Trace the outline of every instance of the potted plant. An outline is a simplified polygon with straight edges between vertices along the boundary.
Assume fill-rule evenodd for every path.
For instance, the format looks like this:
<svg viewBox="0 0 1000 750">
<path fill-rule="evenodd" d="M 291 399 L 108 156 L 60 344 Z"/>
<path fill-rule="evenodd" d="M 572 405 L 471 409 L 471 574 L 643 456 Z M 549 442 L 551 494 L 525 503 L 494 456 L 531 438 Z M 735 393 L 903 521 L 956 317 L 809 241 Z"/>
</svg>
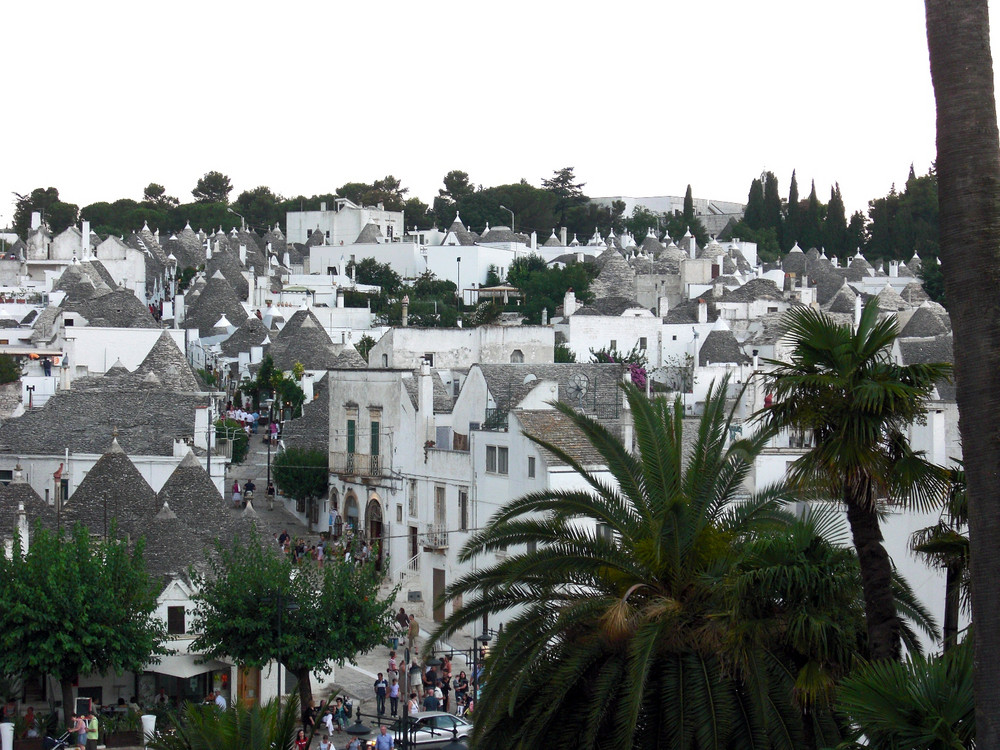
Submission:
<svg viewBox="0 0 1000 750">
<path fill-rule="evenodd" d="M 109 730 L 105 733 L 105 747 L 130 747 L 142 745 L 141 721 L 138 714 L 132 710 L 121 714 L 116 714 L 113 718 L 104 719 Z"/>
</svg>

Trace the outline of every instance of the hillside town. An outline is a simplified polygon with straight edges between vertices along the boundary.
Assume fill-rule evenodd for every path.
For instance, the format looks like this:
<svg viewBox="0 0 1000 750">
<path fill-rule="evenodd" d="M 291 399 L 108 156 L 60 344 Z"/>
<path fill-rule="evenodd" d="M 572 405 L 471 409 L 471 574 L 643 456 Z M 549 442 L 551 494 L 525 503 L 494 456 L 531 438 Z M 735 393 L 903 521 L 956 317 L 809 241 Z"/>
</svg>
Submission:
<svg viewBox="0 0 1000 750">
<path fill-rule="evenodd" d="M 623 381 L 682 403 L 685 439 L 694 440 L 709 392 L 723 382 L 734 415 L 729 440 L 750 436 L 760 427 L 753 416 L 772 403 L 764 375 L 792 352 L 783 323 L 787 311 L 809 307 L 853 327 L 871 299 L 900 329 L 890 357 L 902 366 L 953 361 L 949 313 L 927 295 L 918 275 L 922 258 L 872 264 L 860 252 L 845 260 L 797 244 L 777 262 L 761 262 L 754 242 L 712 235 L 703 246 L 692 236 L 601 234 L 580 238 L 556 226 L 547 237 L 516 232 L 509 226 L 468 227 L 459 215 L 443 229 L 407 230 L 402 213 L 341 199 L 316 211 L 288 212 L 285 228 L 191 227 L 170 235 L 146 224 L 127 236 L 98 236 L 86 221 L 54 235 L 36 212 L 27 235 L 10 241 L 0 263 L 0 354 L 16 359 L 20 375 L 0 388 L 0 531 L 7 557 L 30 546 L 37 529 L 64 530 L 79 522 L 97 537 L 145 538 L 145 564 L 157 587 L 157 611 L 172 649 L 134 673 L 81 676 L 73 690 L 98 704 L 180 702 L 213 694 L 225 701 L 266 701 L 296 684 L 272 664 L 251 668 L 192 648 L 197 571 L 205 572 L 215 538 L 289 538 L 313 555 L 372 555 L 382 576 L 381 592 L 419 625 L 410 640 L 425 639 L 462 604 L 446 597 L 447 588 L 477 568 L 501 562 L 516 551 L 505 547 L 470 561 L 460 551 L 506 503 L 527 493 L 588 490 L 579 468 L 612 483 L 604 460 L 557 404 L 590 416 L 631 448 L 637 442 Z M 453 327 L 412 326 L 404 296 L 398 324 L 371 308 L 380 288 L 358 280 L 357 268 L 366 258 L 389 266 L 405 280 L 430 278 L 451 283 L 463 314 Z M 939 512 L 889 508 L 884 527 L 886 549 L 921 601 L 940 623 L 944 613 L 944 572 L 916 558 L 909 548 L 911 532 L 934 523 Z M 540 324 L 529 324 L 518 310 L 523 291 L 505 281 L 509 269 L 528 258 L 546 268 L 584 267 L 592 279 L 587 290 L 565 289 L 559 305 L 542 311 Z M 910 444 L 932 463 L 948 467 L 962 460 L 954 385 L 944 378 L 934 388 L 926 418 L 907 427 Z M 389 658 L 387 645 L 312 677 L 315 697 L 325 701 L 344 693 L 374 712 L 371 684 Z M 753 464 L 745 492 L 757 492 L 784 478 L 788 467 L 814 444 L 811 432 L 784 430 L 771 437 Z M 315 498 L 292 497 L 271 472 L 280 454 L 296 448 L 325 455 L 325 486 Z M 302 391 L 299 409 L 274 394 L 255 402 L 250 393 L 264 363 Z M 18 699 L 25 705 L 60 701 L 59 683 L 43 678 L 25 684 Z M 478 628 L 438 646 L 471 673 Z M 706 223 L 721 232 L 743 207 L 726 203 L 726 214 Z M 484 643 L 508 623 L 482 622 Z M 503 308 L 486 323 L 474 313 L 491 305 Z M 560 456 L 536 444 L 533 435 L 562 447 Z"/>
</svg>

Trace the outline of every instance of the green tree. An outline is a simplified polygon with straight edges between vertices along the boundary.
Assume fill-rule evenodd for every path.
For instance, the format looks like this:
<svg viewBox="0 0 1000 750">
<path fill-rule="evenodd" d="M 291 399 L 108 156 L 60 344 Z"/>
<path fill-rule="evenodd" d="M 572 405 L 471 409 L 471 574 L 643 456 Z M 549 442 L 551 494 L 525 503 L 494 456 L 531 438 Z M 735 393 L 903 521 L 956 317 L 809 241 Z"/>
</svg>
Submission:
<svg viewBox="0 0 1000 750">
<path fill-rule="evenodd" d="M 215 203 L 228 204 L 228 199 L 233 187 L 229 177 L 217 171 L 209 171 L 199 179 L 192 193 L 198 203 Z"/>
<path fill-rule="evenodd" d="M 779 240 L 783 240 L 782 227 L 782 211 L 778 179 L 772 172 L 768 171 L 762 176 L 763 184 L 763 226 L 776 228 Z"/>
<path fill-rule="evenodd" d="M 782 249 L 786 251 L 792 247 L 799 239 L 801 220 L 801 208 L 797 181 L 796 172 L 793 168 L 790 184 L 788 200 L 784 225 L 783 239 L 785 245 Z"/>
<path fill-rule="evenodd" d="M 368 563 L 356 564 L 331 555 L 321 566 L 307 557 L 296 565 L 273 544 L 264 542 L 254 529 L 246 540 L 235 539 L 230 547 L 217 543 L 214 555 L 208 556 L 208 573 L 191 572 L 197 588 L 196 607 L 192 631 L 199 634 L 192 643 L 193 650 L 212 657 L 227 656 L 243 666 L 262 668 L 280 655 L 282 665 L 297 677 L 301 706 L 312 700 L 311 671 L 329 675 L 334 663 L 347 661 L 385 642 L 391 630 L 395 590 L 384 597 L 380 596 L 382 577 L 375 554 Z M 293 613 L 286 610 L 291 602 L 298 607 Z M 277 637 L 281 612 L 281 638 Z"/>
<path fill-rule="evenodd" d="M 564 342 L 556 342 L 554 346 L 554 362 L 559 363 L 576 363 L 576 356 L 574 351 Z"/>
<path fill-rule="evenodd" d="M 362 259 L 356 264 L 348 264 L 348 275 L 351 268 L 355 268 L 356 281 L 362 284 L 379 286 L 386 295 L 394 295 L 399 291 L 402 285 L 401 276 L 387 263 L 381 263 L 371 257 Z"/>
<path fill-rule="evenodd" d="M 765 227 L 764 212 L 764 203 L 763 180 L 758 178 L 754 178 L 751 183 L 746 207 L 743 220 L 749 228 L 756 231 Z"/>
<path fill-rule="evenodd" d="M 831 189 L 830 201 L 827 205 L 826 212 L 826 217 L 823 227 L 823 246 L 840 257 L 851 249 L 846 244 L 848 228 L 844 203 L 838 182 Z"/>
<path fill-rule="evenodd" d="M 219 711 L 216 706 L 188 702 L 182 708 L 179 716 L 170 731 L 162 731 L 158 725 L 158 733 L 146 746 L 155 750 L 294 750 L 299 716 L 299 702 L 294 695 L 282 705 L 277 698 L 262 706 L 255 702 L 234 701 L 227 711 Z"/>
<path fill-rule="evenodd" d="M 855 211 L 852 215 L 845 234 L 845 255 L 850 253 L 856 249 L 867 247 L 868 239 L 868 227 L 867 222 L 863 213 L 859 211 Z"/>
<path fill-rule="evenodd" d="M 806 208 L 803 214 L 799 241 L 801 247 L 805 250 L 812 248 L 818 248 L 823 245 L 823 207 L 818 198 L 815 186 L 815 182 L 813 179 L 810 193 L 806 202 Z"/>
<path fill-rule="evenodd" d="M 368 334 L 364 334 L 359 340 L 355 348 L 356 348 L 361 355 L 367 362 L 368 358 L 368 355 L 372 347 L 377 343 L 375 339 Z"/>
<path fill-rule="evenodd" d="M 70 533 L 54 535 L 38 527 L 25 554 L 21 539 L 16 536 L 12 558 L 0 557 L 0 674 L 49 675 L 60 684 L 63 706 L 73 706 L 73 684 L 79 676 L 142 671 L 153 655 L 166 653 L 162 645 L 166 634 L 162 622 L 155 615 L 159 590 L 146 571 L 143 559 L 144 542 L 140 539 L 130 546 L 113 535 L 107 540 L 94 539 L 84 526 L 77 524 Z"/>
<path fill-rule="evenodd" d="M 6 354 L 0 355 L 0 384 L 12 383 L 20 380 L 22 373 L 22 366 L 20 360 L 12 355 Z"/>
<path fill-rule="evenodd" d="M 563 226 L 567 224 L 566 218 L 572 209 L 581 206 L 587 202 L 588 198 L 583 192 L 584 183 L 577 183 L 573 167 L 565 167 L 555 171 L 551 178 L 542 178 L 542 188 L 554 194 L 556 198 L 554 213 L 559 226 Z"/>
<path fill-rule="evenodd" d="M 272 474 L 278 487 L 284 495 L 297 501 L 297 503 L 311 507 L 314 502 L 327 493 L 329 477 L 328 466 L 328 456 L 317 450 L 289 447 L 280 453 L 272 463 Z"/>
<path fill-rule="evenodd" d="M 234 420 L 226 419 L 220 419 L 215 423 L 216 435 L 216 440 L 229 440 L 232 444 L 232 452 L 231 459 L 233 464 L 238 464 L 242 463 L 248 453 L 249 443 L 249 439 L 240 423 Z"/>
<path fill-rule="evenodd" d="M 683 205 L 683 217 L 686 224 L 690 225 L 694 221 L 695 217 L 693 198 L 691 185 L 688 183 L 685 194 Z"/>
<path fill-rule="evenodd" d="M 179 205 L 179 201 L 176 197 L 167 195 L 164 186 L 156 183 L 151 183 L 144 188 L 143 197 L 143 202 L 147 203 L 160 208 L 169 208 Z"/>
<path fill-rule="evenodd" d="M 563 446 L 533 435 L 531 440 L 575 469 L 587 489 L 537 491 L 506 504 L 460 553 L 464 562 L 496 549 L 508 549 L 506 559 L 468 574 L 447 589 L 447 599 L 463 601 L 432 636 L 432 642 L 476 625 L 483 616 L 515 609 L 486 660 L 484 693 L 476 712 L 474 745 L 481 750 L 512 747 L 597 748 L 646 748 L 803 747 L 803 714 L 792 702 L 794 677 L 788 668 L 732 616 L 731 577 L 753 566 L 743 552 L 753 540 L 785 530 L 791 519 L 776 510 L 786 491 L 779 485 L 745 499 L 743 492 L 755 458 L 767 442 L 767 434 L 730 440 L 731 415 L 726 410 L 727 381 L 711 386 L 690 449 L 681 435 L 685 414 L 680 400 L 648 399 L 635 387 L 626 387 L 638 448 L 635 454 L 599 422 L 558 403 L 556 408 L 583 433 L 590 447 L 600 455 L 614 481 L 588 471 Z M 789 628 L 780 611 L 768 624 L 777 633 Z M 830 715 L 810 717 L 834 737 Z"/>
<path fill-rule="evenodd" d="M 952 467 L 948 473 L 949 488 L 946 502 L 937 523 L 914 532 L 910 541 L 910 548 L 930 563 L 945 570 L 946 575 L 943 629 L 943 649 L 946 653 L 958 644 L 959 615 L 963 603 L 968 607 L 970 593 L 969 568 L 968 504 L 964 470 L 960 467 Z"/>
<path fill-rule="evenodd" d="M 936 257 L 929 256 L 921 260 L 920 268 L 918 273 L 921 283 L 928 296 L 934 301 L 938 302 L 947 307 L 948 303 L 945 293 L 945 288 L 944 277 L 941 270 L 941 265 Z"/>
<path fill-rule="evenodd" d="M 793 462 L 787 475 L 794 485 L 844 503 L 862 573 L 869 646 L 874 659 L 898 659 L 900 652 L 900 625 L 891 591 L 892 563 L 884 547 L 879 518 L 886 501 L 926 505 L 941 495 L 943 473 L 909 449 L 904 430 L 925 415 L 926 401 L 937 381 L 950 375 L 948 364 L 896 365 L 889 354 L 899 330 L 894 315 L 879 321 L 877 297 L 866 302 L 857 328 L 833 322 L 823 313 L 807 307 L 791 311 L 784 317 L 791 354 L 788 362 L 772 361 L 776 368 L 764 375 L 775 402 L 758 414 L 766 431 L 799 430 L 812 432 L 814 446 Z"/>
<path fill-rule="evenodd" d="M 434 214 L 430 211 L 430 207 L 416 196 L 406 199 L 403 207 L 404 215 L 404 226 L 407 231 L 411 230 L 415 227 L 419 230 L 426 230 L 434 227 Z"/>
<path fill-rule="evenodd" d="M 444 189 L 439 189 L 439 196 L 448 199 L 454 203 L 459 201 L 474 192 L 474 186 L 470 183 L 468 173 L 460 170 L 451 170 L 443 178 Z"/>
<path fill-rule="evenodd" d="M 590 298 L 589 286 L 596 272 L 592 264 L 571 262 L 562 268 L 550 268 L 540 256 L 530 255 L 516 259 L 508 266 L 507 277 L 508 283 L 520 289 L 525 298 L 523 304 L 509 308 L 524 315 L 531 324 L 540 324 L 543 309 L 547 309 L 550 317 L 554 314 L 556 308 L 562 304 L 566 291 L 572 287 L 578 299 L 587 302 Z"/>
<path fill-rule="evenodd" d="M 260 230 L 267 230 L 276 223 L 283 223 L 285 219 L 285 211 L 282 197 L 276 194 L 268 186 L 259 186 L 250 191 L 244 191 L 239 195 L 234 203 L 234 210 L 244 217 L 249 227 Z"/>
<path fill-rule="evenodd" d="M 976 715 L 974 701 L 972 648 L 967 642 L 942 657 L 910 656 L 902 663 L 884 661 L 865 664 L 841 683 L 838 697 L 839 707 L 849 718 L 855 741 L 842 747 L 887 750 L 957 750 L 976 747 Z"/>
<path fill-rule="evenodd" d="M 45 217 L 52 206 L 60 202 L 59 197 L 59 191 L 53 187 L 48 188 L 36 188 L 28 194 L 15 193 L 16 200 L 13 221 L 13 228 L 20 237 L 27 237 L 30 230 L 31 214 L 38 211 Z"/>
</svg>

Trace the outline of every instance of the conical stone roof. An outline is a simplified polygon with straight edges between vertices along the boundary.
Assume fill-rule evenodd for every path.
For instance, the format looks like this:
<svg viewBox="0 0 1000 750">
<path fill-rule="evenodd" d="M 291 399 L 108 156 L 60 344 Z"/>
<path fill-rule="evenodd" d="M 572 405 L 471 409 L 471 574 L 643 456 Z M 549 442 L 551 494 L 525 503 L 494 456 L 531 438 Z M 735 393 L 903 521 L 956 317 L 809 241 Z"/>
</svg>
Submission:
<svg viewBox="0 0 1000 750">
<path fill-rule="evenodd" d="M 164 331 L 142 362 L 130 377 L 136 380 L 145 380 L 152 375 L 168 390 L 193 393 L 202 390 L 186 358 L 168 333 Z"/>
<path fill-rule="evenodd" d="M 236 326 L 241 325 L 248 315 L 232 286 L 218 270 L 211 277 L 198 295 L 197 299 L 190 305 L 183 326 L 188 329 L 197 328 L 201 337 L 208 336 L 219 319 L 224 315 Z"/>
</svg>

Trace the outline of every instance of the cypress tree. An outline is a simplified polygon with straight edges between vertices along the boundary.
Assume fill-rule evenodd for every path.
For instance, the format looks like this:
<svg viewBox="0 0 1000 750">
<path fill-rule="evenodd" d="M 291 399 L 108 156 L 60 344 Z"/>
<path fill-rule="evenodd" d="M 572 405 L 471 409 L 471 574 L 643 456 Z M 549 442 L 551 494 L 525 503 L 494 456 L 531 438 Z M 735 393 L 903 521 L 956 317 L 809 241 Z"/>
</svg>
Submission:
<svg viewBox="0 0 1000 750">
<path fill-rule="evenodd" d="M 688 184 L 684 198 L 683 209 L 683 217 L 686 224 L 691 225 L 695 216 L 693 202 L 692 189 L 690 184 Z"/>
<path fill-rule="evenodd" d="M 831 195 L 827 210 L 824 226 L 824 245 L 839 256 L 843 251 L 847 250 L 846 243 L 847 224 L 845 208 L 838 182 L 831 189 Z"/>
<path fill-rule="evenodd" d="M 799 193 L 797 184 L 796 171 L 793 169 L 789 191 L 785 224 L 783 237 L 786 245 L 783 249 L 790 249 L 792 245 L 800 239 L 799 235 L 801 223 L 801 211 Z"/>
<path fill-rule="evenodd" d="M 763 224 L 764 228 L 771 227 L 775 228 L 779 237 L 781 236 L 781 203 L 777 177 L 771 172 L 766 172 L 764 176 L 764 211 L 763 216 L 764 220 Z"/>
<path fill-rule="evenodd" d="M 823 240 L 822 211 L 816 192 L 815 183 L 813 179 L 801 230 L 802 238 L 801 247 L 805 250 L 822 245 Z"/>
<path fill-rule="evenodd" d="M 763 225 L 764 199 L 763 184 L 761 179 L 754 179 L 751 184 L 748 196 L 748 200 L 744 215 L 744 221 L 749 228 L 753 230 L 759 230 Z"/>
</svg>

